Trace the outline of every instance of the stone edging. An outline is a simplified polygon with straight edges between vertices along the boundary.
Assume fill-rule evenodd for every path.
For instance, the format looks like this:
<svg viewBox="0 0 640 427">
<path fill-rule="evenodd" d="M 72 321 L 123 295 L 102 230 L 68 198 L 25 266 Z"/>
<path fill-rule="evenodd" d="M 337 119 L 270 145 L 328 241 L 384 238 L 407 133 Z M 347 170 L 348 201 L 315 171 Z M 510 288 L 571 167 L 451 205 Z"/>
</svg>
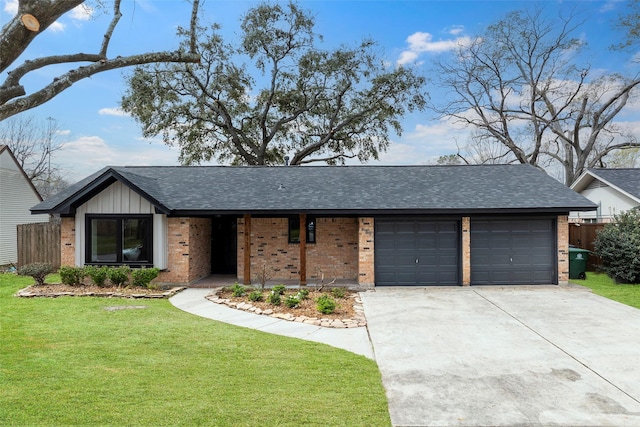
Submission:
<svg viewBox="0 0 640 427">
<path fill-rule="evenodd" d="M 367 326 L 361 299 L 359 295 L 354 297 L 354 303 L 353 307 L 356 314 L 353 319 L 335 319 L 321 318 L 302 316 L 294 316 L 289 313 L 274 313 L 272 309 L 263 310 L 250 304 L 242 302 L 238 303 L 222 298 L 218 297 L 217 292 L 222 288 L 220 288 L 205 296 L 206 299 L 214 303 L 225 305 L 231 308 L 246 311 L 255 314 L 268 316 L 279 319 L 308 324 L 316 326 L 331 328 L 353 328 Z"/>
<path fill-rule="evenodd" d="M 54 298 L 64 296 L 87 297 L 102 297 L 109 298 L 113 297 L 135 299 L 158 299 L 170 297 L 187 288 L 183 287 L 176 287 L 160 293 L 146 294 L 142 293 L 138 294 L 129 294 L 114 292 L 87 292 L 83 293 L 69 292 L 58 292 L 43 294 L 28 291 L 29 287 L 21 290 L 16 293 L 17 297 L 32 298 L 42 297 L 49 298 Z"/>
</svg>

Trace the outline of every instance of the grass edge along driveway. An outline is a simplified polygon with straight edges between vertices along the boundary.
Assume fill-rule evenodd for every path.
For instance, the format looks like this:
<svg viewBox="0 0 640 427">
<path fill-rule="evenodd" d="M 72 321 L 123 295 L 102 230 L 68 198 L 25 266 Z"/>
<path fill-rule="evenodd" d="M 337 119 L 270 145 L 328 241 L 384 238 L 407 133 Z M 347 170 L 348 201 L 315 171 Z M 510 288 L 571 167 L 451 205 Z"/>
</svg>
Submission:
<svg viewBox="0 0 640 427">
<path fill-rule="evenodd" d="M 72 297 L 23 299 L 15 297 L 16 291 L 32 283 L 31 279 L 0 273 L 0 383 L 4 391 L 0 394 L 0 425 L 112 425 L 311 426 L 389 426 L 390 422 L 386 399 L 377 365 L 367 358 L 321 344 L 273 335 L 208 320 L 179 311 L 166 300 L 135 300 L 115 298 Z M 115 306 L 128 308 L 106 310 Z"/>
<path fill-rule="evenodd" d="M 587 272 L 585 280 L 571 279 L 571 282 L 590 288 L 593 293 L 618 302 L 640 309 L 640 284 L 617 284 L 610 277 L 603 273 Z"/>
</svg>

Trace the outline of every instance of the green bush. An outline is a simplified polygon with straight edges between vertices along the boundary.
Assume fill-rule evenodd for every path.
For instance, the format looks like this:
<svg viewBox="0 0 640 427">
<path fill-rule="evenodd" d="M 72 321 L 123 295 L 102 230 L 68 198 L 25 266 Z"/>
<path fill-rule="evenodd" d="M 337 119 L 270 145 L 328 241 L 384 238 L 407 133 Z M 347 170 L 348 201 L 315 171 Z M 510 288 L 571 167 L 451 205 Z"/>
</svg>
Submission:
<svg viewBox="0 0 640 427">
<path fill-rule="evenodd" d="M 84 269 L 86 274 L 96 286 L 102 287 L 106 286 L 106 282 L 108 278 L 108 274 L 109 268 L 105 266 L 88 266 Z"/>
<path fill-rule="evenodd" d="M 340 288 L 336 287 L 331 289 L 331 293 L 334 298 L 341 298 L 339 299 L 345 298 L 346 293 L 344 288 Z"/>
<path fill-rule="evenodd" d="M 603 262 L 602 270 L 618 281 L 629 283 L 640 283 L 640 210 L 631 210 L 616 216 L 614 222 L 606 225 L 603 229 L 599 231 L 594 242 L 594 253 L 601 258 Z"/>
<path fill-rule="evenodd" d="M 130 267 L 126 265 L 116 267 L 110 267 L 108 271 L 108 275 L 109 279 L 114 286 L 121 286 L 126 283 L 129 279 L 129 275 L 131 271 Z"/>
<path fill-rule="evenodd" d="M 326 295 L 321 295 L 316 301 L 316 306 L 318 311 L 324 314 L 330 314 L 334 312 L 336 308 L 336 302 L 330 296 Z"/>
<path fill-rule="evenodd" d="M 151 281 L 157 277 L 160 270 L 157 268 L 140 268 L 138 269 L 134 269 L 131 271 L 132 283 L 134 287 L 139 287 L 152 288 Z"/>
<path fill-rule="evenodd" d="M 273 287 L 272 290 L 273 293 L 277 293 L 279 295 L 284 295 L 285 289 L 286 291 L 286 286 L 281 284 Z"/>
<path fill-rule="evenodd" d="M 33 264 L 28 264 L 21 267 L 17 270 L 18 275 L 25 276 L 31 276 L 35 281 L 37 285 L 44 285 L 45 279 L 47 275 L 55 271 L 52 265 L 48 263 L 31 263 Z"/>
<path fill-rule="evenodd" d="M 287 307 L 292 308 L 299 306 L 300 300 L 297 295 L 290 295 L 286 297 L 284 302 Z"/>
<path fill-rule="evenodd" d="M 304 300 L 308 299 L 309 294 L 309 290 L 305 289 L 300 289 L 297 294 L 297 296 L 301 301 Z"/>
<path fill-rule="evenodd" d="M 62 283 L 66 285 L 73 286 L 78 286 L 82 284 L 85 276 L 84 268 L 80 267 L 68 266 L 61 266 L 58 272 L 60 275 Z"/>
<path fill-rule="evenodd" d="M 259 301 L 263 301 L 263 297 L 262 292 L 258 290 L 255 290 L 251 292 L 248 297 L 250 301 L 259 302 Z"/>
<path fill-rule="evenodd" d="M 275 292 L 272 290 L 269 294 L 266 301 L 273 305 L 280 305 L 281 303 L 281 297 L 280 293 Z"/>
<path fill-rule="evenodd" d="M 232 295 L 235 297 L 241 297 L 245 295 L 246 294 L 246 290 L 244 286 L 237 283 L 231 287 Z"/>
</svg>

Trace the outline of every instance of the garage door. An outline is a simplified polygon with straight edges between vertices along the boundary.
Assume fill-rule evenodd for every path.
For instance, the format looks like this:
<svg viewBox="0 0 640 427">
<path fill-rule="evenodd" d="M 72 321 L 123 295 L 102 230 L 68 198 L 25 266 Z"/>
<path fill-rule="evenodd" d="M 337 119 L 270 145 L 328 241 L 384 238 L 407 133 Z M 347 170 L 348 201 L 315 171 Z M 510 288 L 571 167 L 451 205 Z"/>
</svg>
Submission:
<svg viewBox="0 0 640 427">
<path fill-rule="evenodd" d="M 555 221 L 551 219 L 505 220 L 475 220 L 471 219 L 471 285 L 480 285 L 488 284 L 497 285 L 522 284 L 557 284 L 556 263 Z"/>
<path fill-rule="evenodd" d="M 417 219 L 392 220 L 388 219 L 375 219 L 375 258 L 376 286 L 451 285 L 459 285 L 459 221 L 432 221 Z"/>
</svg>

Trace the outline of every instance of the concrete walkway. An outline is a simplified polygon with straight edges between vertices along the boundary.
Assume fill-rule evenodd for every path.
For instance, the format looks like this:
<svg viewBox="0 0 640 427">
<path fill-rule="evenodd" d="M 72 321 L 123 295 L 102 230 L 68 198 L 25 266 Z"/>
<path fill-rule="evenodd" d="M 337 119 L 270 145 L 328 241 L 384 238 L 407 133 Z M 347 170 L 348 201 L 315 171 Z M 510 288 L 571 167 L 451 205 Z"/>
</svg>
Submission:
<svg viewBox="0 0 640 427">
<path fill-rule="evenodd" d="M 273 318 L 268 316 L 258 315 L 230 308 L 207 300 L 205 296 L 211 293 L 212 289 L 194 288 L 189 288 L 168 299 L 174 306 L 184 311 L 203 317 L 226 323 L 258 330 L 265 332 L 327 344 L 339 348 L 373 359 L 373 352 L 366 327 L 342 329 L 327 328 Z"/>
<path fill-rule="evenodd" d="M 640 310 L 595 295 L 587 291 L 559 287 L 473 288 L 422 288 L 416 289 L 380 288 L 362 295 L 370 335 L 387 394 L 392 422 L 397 426 L 640 426 Z"/>
</svg>

